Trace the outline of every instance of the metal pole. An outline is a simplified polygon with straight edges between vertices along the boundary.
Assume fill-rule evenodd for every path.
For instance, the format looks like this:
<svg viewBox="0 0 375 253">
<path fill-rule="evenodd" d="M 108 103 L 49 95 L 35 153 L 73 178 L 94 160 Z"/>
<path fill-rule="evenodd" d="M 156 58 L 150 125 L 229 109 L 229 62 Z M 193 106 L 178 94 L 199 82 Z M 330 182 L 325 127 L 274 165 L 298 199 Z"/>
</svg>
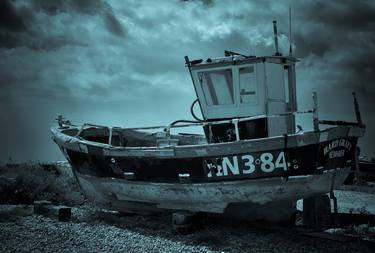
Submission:
<svg viewBox="0 0 375 253">
<path fill-rule="evenodd" d="M 237 141 L 241 140 L 240 139 L 238 124 L 239 120 L 237 119 L 233 119 L 232 121 L 235 127 L 236 142 Z"/>
<path fill-rule="evenodd" d="M 292 56 L 292 33 L 291 35 L 292 31 L 291 33 L 292 28 L 291 21 L 291 6 L 289 6 L 289 43 L 290 41 L 289 55 Z"/>
<path fill-rule="evenodd" d="M 359 165 L 358 161 L 359 163 L 358 155 L 359 157 L 357 146 L 356 149 L 354 151 L 354 158 L 355 174 L 355 184 L 357 184 L 357 185 L 362 183 L 362 177 L 361 173 L 359 169 Z"/>
<path fill-rule="evenodd" d="M 354 107 L 357 121 L 359 125 L 362 125 L 363 124 L 360 111 L 359 109 L 359 105 L 356 97 L 356 93 L 354 92 L 352 92 L 353 98 Z"/>
<path fill-rule="evenodd" d="M 313 121 L 314 131 L 317 132 L 319 131 L 319 126 L 318 113 L 318 109 L 317 111 L 318 106 L 317 93 L 315 92 L 314 91 L 312 96 L 313 98 Z"/>
<path fill-rule="evenodd" d="M 289 55 L 292 56 L 292 8 L 293 7 L 289 6 Z"/>
<path fill-rule="evenodd" d="M 113 129 L 113 127 L 108 127 L 109 131 L 109 138 L 108 143 L 111 147 L 112 143 Z"/>
</svg>

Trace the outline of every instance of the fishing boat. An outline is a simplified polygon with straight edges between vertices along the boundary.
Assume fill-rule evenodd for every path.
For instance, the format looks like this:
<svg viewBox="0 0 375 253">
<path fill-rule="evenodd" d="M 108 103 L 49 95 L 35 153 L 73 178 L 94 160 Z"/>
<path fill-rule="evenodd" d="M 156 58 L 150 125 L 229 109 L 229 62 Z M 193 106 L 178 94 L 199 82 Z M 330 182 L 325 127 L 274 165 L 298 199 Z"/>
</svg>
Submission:
<svg viewBox="0 0 375 253">
<path fill-rule="evenodd" d="M 74 174 L 82 190 L 90 200 L 105 208 L 121 211 L 154 209 L 163 210 L 216 213 L 222 214 L 232 207 L 244 204 L 263 206 L 271 203 L 291 202 L 331 192 L 343 183 L 355 163 L 358 138 L 364 135 L 365 127 L 361 119 L 358 104 L 354 93 L 354 104 L 357 122 L 322 120 L 318 119 L 317 96 L 313 93 L 312 110 L 298 111 L 297 106 L 295 68 L 299 59 L 291 55 L 284 56 L 278 51 L 276 35 L 276 54 L 268 56 L 251 56 L 225 51 L 225 57 L 191 60 L 185 55 L 185 63 L 190 74 L 197 97 L 190 109 L 195 120 L 179 120 L 163 126 L 131 128 L 111 127 L 92 124 L 75 125 L 59 116 L 58 125 L 51 128 L 52 138 L 71 165 Z M 295 122 L 296 115 L 301 113 L 311 114 L 313 130 L 304 132 Z M 202 135 L 176 132 L 185 127 L 194 127 L 202 129 Z M 203 118 L 196 117 L 194 106 L 199 106 Z M 255 215 L 254 210 L 245 209 L 245 213 Z M 281 212 L 280 208 L 271 208 L 275 212 Z"/>
</svg>

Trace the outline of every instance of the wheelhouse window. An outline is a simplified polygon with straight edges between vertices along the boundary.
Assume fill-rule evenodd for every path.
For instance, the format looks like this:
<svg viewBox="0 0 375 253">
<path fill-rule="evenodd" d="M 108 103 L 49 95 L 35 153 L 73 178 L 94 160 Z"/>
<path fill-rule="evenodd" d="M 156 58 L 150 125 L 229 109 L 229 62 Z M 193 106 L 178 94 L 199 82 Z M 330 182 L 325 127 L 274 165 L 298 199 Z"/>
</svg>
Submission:
<svg viewBox="0 0 375 253">
<path fill-rule="evenodd" d="M 239 69 L 239 76 L 240 98 L 240 103 L 245 104 L 256 104 L 258 103 L 257 94 L 257 87 L 254 69 L 254 66 L 247 66 L 249 67 L 244 67 Z"/>
<path fill-rule="evenodd" d="M 202 90 L 203 90 L 204 95 L 207 105 L 229 105 L 234 104 L 234 99 L 233 80 L 232 69 L 226 69 L 222 70 L 208 71 L 202 72 L 198 72 L 198 76 Z"/>
</svg>

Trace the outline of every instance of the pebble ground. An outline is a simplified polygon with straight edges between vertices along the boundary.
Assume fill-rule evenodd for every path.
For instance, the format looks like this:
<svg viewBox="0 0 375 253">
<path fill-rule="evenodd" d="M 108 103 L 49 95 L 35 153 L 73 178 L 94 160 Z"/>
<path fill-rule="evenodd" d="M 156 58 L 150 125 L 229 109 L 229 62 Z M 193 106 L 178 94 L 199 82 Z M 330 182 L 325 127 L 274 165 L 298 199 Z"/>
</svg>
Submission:
<svg viewBox="0 0 375 253">
<path fill-rule="evenodd" d="M 3 206 L 0 210 L 0 252 L 286 252 L 290 253 L 297 252 L 373 252 L 362 242 L 339 242 L 307 237 L 297 234 L 291 229 L 272 231 L 256 228 L 242 222 L 221 222 L 216 219 L 208 219 L 203 227 L 192 233 L 186 234 L 177 234 L 172 232 L 170 228 L 170 221 L 167 216 L 151 216 L 131 215 L 119 217 L 112 219 L 99 219 L 96 213 L 89 208 L 74 208 L 72 222 L 61 222 L 48 218 L 31 214 L 27 207 L 24 211 L 4 210 Z"/>
</svg>

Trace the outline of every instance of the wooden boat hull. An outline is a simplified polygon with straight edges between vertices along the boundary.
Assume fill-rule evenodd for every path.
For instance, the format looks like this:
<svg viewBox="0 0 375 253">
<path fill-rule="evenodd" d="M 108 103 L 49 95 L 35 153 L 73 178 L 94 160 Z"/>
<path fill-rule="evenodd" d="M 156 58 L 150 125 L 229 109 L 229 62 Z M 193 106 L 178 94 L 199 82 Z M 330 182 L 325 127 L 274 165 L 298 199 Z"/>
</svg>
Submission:
<svg viewBox="0 0 375 253">
<path fill-rule="evenodd" d="M 223 213 L 231 203 L 252 203 L 262 205 L 276 201 L 292 201 L 326 193 L 342 184 L 353 166 L 357 139 L 364 134 L 364 129 L 356 126 L 340 126 L 321 131 L 259 139 L 199 145 L 172 146 L 160 148 L 154 147 L 116 147 L 84 140 L 65 134 L 63 130 L 56 128 L 51 129 L 54 139 L 70 163 L 83 192 L 98 205 L 115 210 L 124 211 L 131 209 L 167 209 L 200 212 Z"/>
<path fill-rule="evenodd" d="M 130 181 L 122 179 L 112 178 L 100 178 L 76 173 L 77 179 L 82 189 L 90 200 L 103 207 L 121 211 L 128 211 L 132 209 L 163 209 L 182 210 L 196 212 L 223 213 L 229 204 L 234 203 L 249 203 L 263 205 L 273 201 L 294 200 L 311 197 L 315 195 L 320 195 L 326 193 L 342 184 L 350 171 L 350 167 L 337 170 L 331 170 L 319 175 L 294 176 L 287 179 L 280 177 L 265 178 L 253 180 L 253 179 L 224 182 L 196 183 L 189 184 L 173 183 L 154 183 Z"/>
</svg>

